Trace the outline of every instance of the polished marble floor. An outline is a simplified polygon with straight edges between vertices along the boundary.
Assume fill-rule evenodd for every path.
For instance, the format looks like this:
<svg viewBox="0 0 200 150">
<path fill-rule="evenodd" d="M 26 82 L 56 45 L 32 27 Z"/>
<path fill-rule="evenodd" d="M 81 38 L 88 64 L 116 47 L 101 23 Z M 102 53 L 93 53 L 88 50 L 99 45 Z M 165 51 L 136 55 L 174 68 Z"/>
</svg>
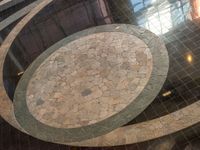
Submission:
<svg viewBox="0 0 200 150">
<path fill-rule="evenodd" d="M 59 128 L 65 127 L 68 128 L 72 128 L 84 126 L 96 123 L 105 119 L 121 111 L 127 106 L 141 93 L 148 81 L 151 75 L 153 62 L 151 53 L 146 44 L 137 37 L 123 33 L 111 32 L 99 33 L 86 36 L 64 46 L 59 49 L 46 59 L 36 71 L 29 83 L 27 90 L 27 104 L 32 115 L 45 124 Z M 38 95 L 40 95 L 40 99 L 38 101 Z"/>
<path fill-rule="evenodd" d="M 200 98 L 200 48 L 200 20 L 199 6 L 194 5 L 199 1 L 191 0 L 106 0 L 65 0 L 56 0 L 36 16 L 23 30 L 14 42 L 4 65 L 4 84 L 8 94 L 12 100 L 16 86 L 21 76 L 28 66 L 44 51 L 53 44 L 67 36 L 87 28 L 100 25 L 114 23 L 123 23 L 132 24 L 146 28 L 162 38 L 166 45 L 169 54 L 170 64 L 169 71 L 166 82 L 159 94 L 148 108 L 136 118 L 128 124 L 133 124 L 157 118 L 178 110 L 198 101 Z M 2 121 L 0 133 L 0 150 L 10 149 L 11 150 L 15 147 L 20 150 L 23 149 L 56 149 L 60 150 L 65 149 L 88 149 L 86 148 L 69 148 L 64 146 L 42 142 L 20 133 Z M 175 139 L 176 144 L 172 143 L 174 150 L 179 149 L 181 150 L 192 145 L 196 145 L 200 149 L 198 138 L 200 137 L 199 127 L 199 123 L 190 128 L 178 133 L 178 140 L 175 138 L 177 135 L 172 135 L 165 137 L 171 139 Z M 155 149 L 156 145 L 166 140 L 161 138 L 154 141 L 149 141 L 142 143 L 112 148 L 98 148 L 101 149 L 133 149 L 145 150 L 150 148 Z M 11 14 L 23 6 L 18 6 L 2 13 L 0 18 L 6 18 L 7 14 Z M 4 39 L 12 28 L 15 23 L 0 32 L 2 38 Z M 90 149 L 98 149 L 96 148 L 87 148 Z"/>
</svg>

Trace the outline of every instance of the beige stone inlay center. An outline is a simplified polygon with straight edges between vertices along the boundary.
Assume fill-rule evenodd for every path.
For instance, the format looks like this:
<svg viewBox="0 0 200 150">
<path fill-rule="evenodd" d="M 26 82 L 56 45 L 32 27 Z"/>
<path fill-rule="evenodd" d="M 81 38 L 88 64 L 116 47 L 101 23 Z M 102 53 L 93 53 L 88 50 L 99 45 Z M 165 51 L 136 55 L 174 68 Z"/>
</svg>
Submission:
<svg viewBox="0 0 200 150">
<path fill-rule="evenodd" d="M 105 119 L 119 112 L 131 103 L 139 94 L 143 89 L 150 77 L 153 63 L 152 56 L 146 44 L 135 36 L 119 32 L 101 32 L 103 33 L 92 34 L 73 41 L 60 48 L 47 58 L 37 69 L 29 83 L 27 91 L 27 103 L 29 110 L 36 119 L 43 123 L 53 127 L 62 128 L 72 128 L 84 126 L 96 123 Z"/>
</svg>

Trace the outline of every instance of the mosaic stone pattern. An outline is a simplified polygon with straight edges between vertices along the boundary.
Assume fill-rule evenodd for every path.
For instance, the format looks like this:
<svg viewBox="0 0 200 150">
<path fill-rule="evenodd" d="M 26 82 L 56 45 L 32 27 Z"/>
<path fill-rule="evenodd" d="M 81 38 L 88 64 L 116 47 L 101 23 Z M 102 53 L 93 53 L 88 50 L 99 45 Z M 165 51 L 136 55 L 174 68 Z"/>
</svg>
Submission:
<svg viewBox="0 0 200 150">
<path fill-rule="evenodd" d="M 0 80 L 1 96 L 2 98 L 0 99 L 1 103 L 0 108 L 1 106 L 0 112 L 1 116 L 7 121 L 15 127 L 19 129 L 24 132 L 23 128 L 20 128 L 18 122 L 19 122 L 21 126 L 33 136 L 47 141 L 63 143 L 63 139 L 67 135 L 62 135 L 63 131 L 59 132 L 61 134 L 57 134 L 57 130 L 47 136 L 49 132 L 53 131 L 46 126 L 46 127 L 41 126 L 38 122 L 34 122 L 33 119 L 28 119 L 31 117 L 31 113 L 29 117 L 28 111 L 25 115 L 20 112 L 17 115 L 17 122 L 16 122 L 13 110 L 13 106 L 11 102 L 6 94 L 3 84 L 3 80 Z M 151 84 L 148 83 L 148 85 L 142 94 L 143 96 L 148 95 L 148 100 L 150 96 L 152 99 L 159 90 L 166 75 L 166 70 L 164 69 L 169 67 L 165 64 L 166 63 L 168 64 L 167 54 L 163 43 L 159 41 L 160 40 L 154 37 L 156 36 L 146 31 L 140 28 L 138 32 L 138 28 L 133 26 L 129 27 L 128 25 L 121 25 L 121 28 L 128 33 L 133 34 L 145 41 L 145 42 L 151 50 L 155 49 L 154 58 L 155 64 L 154 71 Z M 52 1 L 50 0 L 45 0 L 40 4 L 27 15 L 23 18 L 21 22 L 14 27 L 12 31 L 7 37 L 4 41 L 0 49 L 1 49 L 0 58 L 1 56 L 0 63 L 1 63 L 0 68 L 2 71 L 5 57 L 13 41 L 22 29 L 29 21 L 31 18 Z M 132 110 L 127 110 L 127 112 L 132 113 L 134 115 L 133 119 L 141 110 L 130 109 Z M 143 100 L 141 103 L 137 103 L 137 108 L 143 107 L 142 103 L 148 106 L 148 101 Z M 136 140 L 131 138 L 127 141 L 124 139 L 122 143 L 132 143 Z M 108 124 L 104 123 L 103 126 L 105 130 L 109 124 Z M 30 129 L 25 125 L 31 124 L 29 123 L 33 122 L 30 127 Z M 24 98 L 19 96 L 19 100 L 21 101 Z M 111 27 L 105 27 L 103 30 L 109 29 Z M 64 136 L 59 139 L 58 140 L 58 135 Z M 120 25 L 113 25 L 113 28 L 115 28 Z M 121 135 L 116 138 L 123 139 Z M 112 127 L 112 129 L 118 127 L 118 123 L 115 127 Z M 121 118 L 127 117 L 131 118 L 127 115 Z M 128 127 L 121 127 L 126 129 L 127 131 Z M 100 130 L 95 130 L 94 134 Z M 23 90 L 25 90 L 23 84 L 22 86 Z M 23 113 L 25 107 L 22 107 Z M 28 78 L 26 75 L 25 82 Z M 149 92 L 153 94 L 149 96 Z M 130 128 L 134 128 L 133 124 Z M 84 132 L 84 136 L 88 132 Z M 142 133 L 135 132 L 140 135 Z M 76 138 L 79 135 L 75 134 Z M 151 41 L 153 37 L 155 40 Z M 107 140 L 103 141 L 106 143 L 107 143 Z M 161 63 L 155 63 L 159 61 Z M 27 120 L 23 119 L 27 117 Z M 45 128 L 45 132 L 41 132 L 44 130 Z M 136 141 L 140 141 L 140 138 Z M 160 49 L 161 53 L 158 51 Z M 2 73 L 0 75 L 2 78 Z M 157 84 L 152 84 L 155 82 Z M 149 126 L 146 127 L 151 127 L 151 125 Z M 121 120 L 117 120 L 117 122 Z M 85 137 L 88 138 L 89 136 Z M 131 106 L 134 107 L 134 105 Z M 22 119 L 20 117 L 21 115 Z"/>
<path fill-rule="evenodd" d="M 187 128 L 192 125 L 199 122 L 199 103 L 194 103 L 196 104 L 190 106 L 186 109 L 170 114 L 165 115 L 163 118 L 158 118 L 150 121 L 139 123 L 135 123 L 130 126 L 125 126 L 115 130 L 107 135 L 102 137 L 102 136 L 97 139 L 85 142 L 77 143 L 73 145 L 83 145 L 88 146 L 86 145 L 92 146 L 96 145 L 101 146 L 105 145 L 110 146 L 123 144 L 128 144 L 136 142 L 139 142 L 152 139 L 159 137 L 160 141 L 160 136 L 164 136 L 170 133 L 173 133 L 184 128 Z M 180 81 L 185 74 L 192 73 L 192 76 L 199 76 L 199 72 L 197 63 L 199 51 L 195 47 L 197 48 L 199 43 L 198 34 L 199 30 L 194 30 L 192 25 L 190 23 L 186 30 L 183 31 L 183 27 L 178 27 L 178 30 L 183 33 L 179 34 L 179 33 L 172 31 L 174 33 L 170 33 L 170 37 L 168 37 L 168 34 L 164 36 L 170 39 L 170 48 L 166 41 L 168 49 L 170 55 L 177 56 L 173 58 L 178 58 L 176 61 L 170 60 L 171 66 L 174 68 L 169 72 L 169 76 L 174 76 L 179 70 L 177 80 L 173 78 L 172 82 L 173 81 Z M 37 149 L 33 146 L 38 146 L 38 149 L 44 149 L 44 143 L 42 147 L 39 141 L 34 142 L 28 137 L 23 135 L 19 138 L 18 132 L 16 132 L 17 136 L 13 136 L 11 131 L 7 128 L 2 128 L 2 131 L 6 134 L 2 135 L 2 143 L 6 143 L 7 147 L 3 144 L 2 149 L 8 149 L 13 143 L 13 138 L 16 137 L 21 140 L 15 143 L 20 144 L 20 146 L 13 145 L 14 149 L 23 149 L 21 143 L 28 147 L 24 149 Z M 185 61 L 179 58 L 184 56 L 185 48 L 180 48 L 179 44 L 176 40 L 178 35 L 179 39 L 182 34 L 186 35 L 180 40 L 183 40 L 187 47 L 191 47 L 192 51 L 195 56 L 191 66 L 193 68 L 188 68 L 186 64 L 184 64 L 185 68 L 178 69 L 177 63 L 181 63 L 181 66 Z M 127 9 L 129 7 L 122 5 L 118 0 L 114 0 L 113 2 L 118 1 L 115 3 L 119 6 L 121 13 L 124 13 L 127 18 L 131 19 L 132 16 L 128 16 L 123 9 Z M 190 81 L 187 85 L 187 82 L 190 80 L 184 78 L 184 83 L 181 84 L 189 87 L 191 90 L 192 88 L 190 96 L 196 91 L 198 94 L 198 88 L 194 89 Z M 168 107 L 166 109 L 167 104 L 160 103 L 160 110 L 171 112 Z M 48 149 L 59 149 L 66 149 L 66 148 L 55 147 L 57 145 L 49 144 L 48 142 Z M 124 18 L 113 12 L 114 16 L 121 18 L 116 22 L 121 22 L 125 23 Z M 9 112 L 9 109 L 6 109 L 6 103 L 1 104 L 1 110 Z M 181 98 L 177 97 L 176 100 L 176 104 L 168 106 L 170 107 L 177 106 L 177 101 L 181 102 Z M 175 9 L 171 9 L 171 11 L 177 11 L 177 9 L 180 9 L 179 5 Z M 126 146 L 121 149 L 129 149 L 133 150 L 134 149 Z M 160 28 L 155 20 L 155 24 L 156 29 Z M 153 21 L 147 17 L 147 21 L 154 23 Z M 187 96 L 189 91 L 181 93 Z M 147 149 L 145 148 L 141 147 L 137 145 L 138 149 Z M 166 26 L 166 19 L 163 20 L 164 26 Z M 163 86 L 168 89 L 169 85 L 167 84 Z M 141 10 L 147 12 L 151 13 L 147 9 Z M 177 16 L 177 12 L 175 12 L 172 18 L 175 18 L 174 15 Z M 150 7 L 146 7 L 151 10 L 154 5 L 153 5 Z M 147 119 L 153 119 L 146 116 L 144 117 Z M 93 149 L 105 149 L 103 148 L 90 148 Z M 189 104 L 193 102 L 193 100 L 189 100 Z M 197 69 L 194 73 L 193 67 Z M 87 148 L 76 148 L 79 149 L 89 149 Z M 159 10 L 156 6 L 157 10 L 159 14 Z M 137 16 L 137 13 L 133 13 L 133 14 Z M 5 101 L 9 101 L 8 97 Z M 153 107 L 154 110 L 157 111 L 155 107 Z M 186 3 L 183 3 L 184 8 Z M 134 6 L 130 5 L 131 9 Z M 163 6 L 169 9 L 164 4 Z M 119 148 L 114 147 L 113 149 L 117 149 Z M 161 16 L 166 14 L 162 13 Z M 149 140 L 148 143 L 144 143 L 149 145 Z M 31 143 L 31 147 L 29 144 L 26 143 Z M 104 148 L 107 149 L 111 149 L 113 148 Z M 145 17 L 141 17 L 142 20 Z M 176 49 L 177 46 L 180 49 Z M 195 94 L 193 95 L 197 96 L 199 95 Z M 164 101 L 170 101 L 169 99 Z M 8 104 L 12 105 L 12 103 L 8 103 Z M 180 107 L 183 107 L 182 103 Z M 146 110 L 144 114 L 147 114 Z M 190 115 L 194 113 L 196 115 Z M 153 126 L 156 124 L 159 126 Z M 182 131 L 178 133 L 184 133 Z M 180 15 L 178 18 L 181 19 Z M 171 38 L 173 35 L 174 39 Z M 153 17 L 152 20 L 156 18 Z M 10 117 L 9 115 L 5 117 Z M 185 137 L 185 134 L 182 135 Z M 190 32 L 186 31 L 190 30 Z M 183 72 L 186 71 L 186 73 Z M 68 149 L 72 148 L 67 148 Z"/>
<path fill-rule="evenodd" d="M 29 110 L 34 117 L 41 122 L 50 126 L 61 128 L 72 128 L 84 126 L 96 123 L 105 119 L 121 111 L 133 101 L 143 89 L 148 81 L 152 71 L 152 65 L 153 63 L 152 56 L 148 47 L 142 40 L 130 34 L 115 32 L 103 32 L 86 36 L 76 40 L 60 48 L 47 58 L 36 71 L 29 83 L 27 91 L 27 103 Z"/>
<path fill-rule="evenodd" d="M 102 139 L 102 144 L 106 144 L 108 140 L 103 139 L 103 136 L 100 136 L 107 133 L 125 124 L 134 118 L 144 110 L 154 99 L 160 90 L 166 78 L 167 73 L 169 65 L 167 52 L 163 42 L 154 34 L 142 28 L 137 27 L 132 25 L 118 24 L 113 24 L 111 25 L 106 25 L 93 28 L 79 32 L 60 41 L 48 49 L 37 58 L 30 66 L 23 75 L 19 83 L 15 93 L 14 104 L 14 113 L 17 120 L 20 125 L 25 130 L 31 135 L 40 139 L 47 141 L 65 144 L 76 142 L 96 137 L 99 137 L 100 139 L 97 138 L 98 144 Z M 35 72 L 46 59 L 53 53 L 68 43 L 89 35 L 96 33 L 101 33 L 103 32 L 116 32 L 130 34 L 137 37 L 146 43 L 151 52 L 153 60 L 153 67 L 151 75 L 148 82 L 144 88 L 141 92 L 126 108 L 114 115 L 99 122 L 86 126 L 75 128 L 55 128 L 40 122 L 32 115 L 27 106 L 27 88 L 29 83 Z M 117 136 L 117 141 L 122 140 L 123 143 L 132 143 L 136 140 L 130 137 L 132 136 L 127 136 L 128 140 L 124 141 L 124 137 L 120 135 L 121 136 Z M 137 136 L 144 136 L 137 132 Z M 110 144 L 117 145 L 121 143 L 111 143 Z M 134 125 L 130 126 L 130 129 L 134 128 Z M 127 130 L 127 126 L 121 128 Z M 90 93 L 88 89 L 85 93 Z M 114 133 L 118 134 L 116 129 Z M 79 144 L 87 144 L 83 142 Z M 109 138 L 113 138 L 113 136 Z"/>
</svg>

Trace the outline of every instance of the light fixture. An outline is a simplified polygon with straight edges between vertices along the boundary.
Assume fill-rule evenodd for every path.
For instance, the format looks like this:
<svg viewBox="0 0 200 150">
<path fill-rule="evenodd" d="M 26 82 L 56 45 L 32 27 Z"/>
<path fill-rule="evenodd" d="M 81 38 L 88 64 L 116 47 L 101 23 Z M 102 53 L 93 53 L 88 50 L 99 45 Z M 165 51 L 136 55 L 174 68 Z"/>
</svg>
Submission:
<svg viewBox="0 0 200 150">
<path fill-rule="evenodd" d="M 193 60 L 193 56 L 190 54 L 189 53 L 186 57 L 187 60 L 190 64 Z"/>
<path fill-rule="evenodd" d="M 121 27 L 119 26 L 118 26 L 114 29 L 119 29 Z"/>
<path fill-rule="evenodd" d="M 166 97 L 172 94 L 172 92 L 170 91 L 168 91 L 164 93 L 161 95 L 164 97 Z"/>
<path fill-rule="evenodd" d="M 17 75 L 19 76 L 25 73 L 23 72 L 19 72 Z"/>
</svg>

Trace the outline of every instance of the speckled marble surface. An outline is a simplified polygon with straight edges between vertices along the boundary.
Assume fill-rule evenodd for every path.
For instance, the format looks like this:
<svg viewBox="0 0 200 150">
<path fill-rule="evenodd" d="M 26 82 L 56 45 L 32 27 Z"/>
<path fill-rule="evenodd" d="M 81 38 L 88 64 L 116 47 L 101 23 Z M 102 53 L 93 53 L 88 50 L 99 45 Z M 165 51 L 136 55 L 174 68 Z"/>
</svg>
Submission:
<svg viewBox="0 0 200 150">
<path fill-rule="evenodd" d="M 133 123 L 133 125 L 121 127 L 105 135 L 92 139 L 85 141 L 75 143 L 71 143 L 72 145 L 99 146 L 109 146 L 134 143 L 161 137 L 178 131 L 192 126 L 194 124 L 199 122 L 199 106 L 200 106 L 198 102 L 194 103 L 194 105 L 189 105 L 194 101 L 189 99 L 185 102 L 190 102 L 186 106 L 188 105 L 188 107 L 176 112 L 172 114 L 167 114 L 172 112 L 170 106 L 177 106 L 177 103 L 183 100 L 178 96 L 174 101 L 174 105 L 167 106 L 167 105 L 162 103 L 160 106 L 164 106 L 163 111 L 167 110 L 170 112 L 160 115 L 159 118 L 150 121 L 139 123 Z M 183 71 L 178 70 L 176 62 L 183 64 L 184 60 L 180 59 L 180 58 L 175 61 L 170 59 L 170 63 L 172 64 L 170 68 L 172 68 L 169 74 L 170 76 L 174 73 L 175 75 L 177 71 L 179 71 L 177 81 L 176 78 L 172 80 L 180 84 L 179 80 L 183 79 L 184 74 L 192 73 L 196 67 L 196 65 L 192 66 L 198 59 L 197 54 L 199 54 L 198 51 L 193 49 L 198 46 L 198 38 L 193 36 L 198 34 L 199 30 L 194 30 L 192 25 L 190 23 L 187 27 L 187 30 L 183 30 L 183 26 L 179 28 L 181 33 L 189 37 L 188 38 L 184 36 L 183 40 L 185 40 L 182 44 L 186 44 L 186 48 L 191 47 L 193 53 L 194 51 L 193 59 L 194 59 L 192 63 L 190 68 L 187 69 L 188 65 L 184 64 L 185 67 L 180 69 Z M 168 42 L 166 42 L 169 54 L 184 57 L 185 48 L 180 48 L 178 44 L 177 37 L 182 37 L 182 35 L 177 36 L 177 32 L 172 33 L 168 33 L 171 35 L 170 37 L 166 36 L 165 37 L 169 38 L 171 42 L 170 47 L 172 48 L 169 48 Z M 4 97 L 0 101 L 4 100 L 1 107 L 2 113 L 3 111 L 4 118 L 9 118 L 10 123 L 16 123 L 13 116 L 14 114 L 12 109 L 7 109 L 12 103 L 8 103 L 9 99 Z M 179 9 L 179 11 L 182 4 L 185 8 L 185 3 L 181 4 L 179 3 L 183 1 L 177 1 L 178 5 L 175 9 L 170 9 L 170 12 L 163 13 L 158 17 L 161 18 L 161 26 L 166 27 L 166 21 L 166 16 L 162 17 L 164 14 L 171 13 L 172 20 L 177 17 L 181 20 L 181 17 L 177 14 L 180 14 L 175 10 Z M 155 26 L 157 31 L 159 31 L 159 26 L 154 19 L 154 16 L 152 19 L 148 18 L 145 22 L 145 26 L 147 24 L 146 21 L 153 23 Z M 127 13 L 125 13 L 124 8 L 128 8 L 127 5 L 120 5 L 119 1 L 115 3 L 125 15 L 123 15 L 127 17 Z M 168 88 L 165 90 L 171 90 L 171 85 L 165 83 L 164 88 Z M 195 79 L 194 75 L 198 77 L 198 72 L 196 72 L 191 75 L 193 76 L 187 76 Z M 116 21 L 116 23 L 122 22 L 127 23 L 122 16 L 122 19 L 118 19 L 121 21 Z M 195 91 L 190 88 L 195 88 L 190 84 L 189 88 L 191 89 L 191 92 L 190 97 Z M 145 8 L 142 12 L 152 9 L 153 5 L 152 6 Z M 152 31 L 155 32 L 151 25 L 146 28 Z M 180 94 L 184 96 L 188 96 L 188 92 L 187 89 L 185 94 Z M 182 85 L 187 85 L 184 77 Z M 131 14 L 137 17 L 137 13 L 135 12 Z M 170 2 L 171 7 L 173 7 L 174 0 L 173 3 Z M 176 37 L 175 39 L 171 39 L 172 35 Z M 11 115 L 4 115 L 7 113 L 11 112 Z M 133 16 L 129 16 L 129 20 L 133 18 Z M 144 111 L 144 114 L 148 114 L 148 111 Z M 156 13 L 160 11 L 157 7 Z M 163 31 L 161 28 L 161 32 L 165 32 L 165 27 Z M 171 101 L 171 98 L 164 101 Z M 153 119 L 146 116 L 144 116 L 148 119 Z M 165 11 L 169 7 L 165 7 L 167 8 L 161 11 Z M 115 16 L 120 16 L 114 12 Z M 195 93 L 199 93 L 197 88 Z M 8 134 L 8 139 L 12 141 Z M 152 107 L 157 111 L 153 104 Z M 186 32 L 191 29 L 191 32 Z M 197 46 L 193 47 L 194 43 Z M 172 90 L 172 97 L 174 93 L 175 94 Z M 21 141 L 25 143 L 22 138 Z M 139 23 L 140 19 L 137 18 Z M 172 12 L 176 11 L 176 13 L 172 13 Z M 11 145 L 9 142 L 7 145 Z M 168 21 L 167 22 L 170 22 L 170 18 Z M 2 90 L 2 95 L 4 95 Z M 163 107 L 158 107 L 162 109 Z M 6 147 L 2 149 L 7 149 Z M 104 149 L 103 147 L 99 149 Z M 116 147 L 112 149 L 117 149 Z M 114 3 L 118 0 L 115 0 Z M 142 20 L 144 17 L 141 17 Z M 149 20 L 153 20 L 152 22 Z M 5 44 L 9 44 L 9 42 Z M 3 130 L 5 133 L 7 132 Z M 182 131 L 178 133 L 182 133 Z M 18 148 L 13 146 L 15 147 L 14 149 Z M 22 149 L 21 147 L 18 149 Z M 195 67 L 194 69 L 191 68 Z M 124 2 L 126 1 L 121 1 Z M 132 9 L 132 4 L 131 7 Z M 163 19 L 163 24 L 162 22 Z M 191 35 L 192 32 L 192 37 Z M 170 79 L 172 78 L 167 78 Z M 37 145 L 39 144 L 34 144 Z"/>
<path fill-rule="evenodd" d="M 4 41 L 1 47 L 2 54 L 1 52 L 0 54 L 1 60 L 1 64 L 0 68 L 2 71 L 3 67 L 3 63 L 6 55 L 12 43 L 18 34 L 34 15 L 38 13 L 40 10 L 51 2 L 51 0 L 45 0 L 28 14 L 12 31 Z M 15 119 L 12 102 L 9 99 L 4 90 L 3 82 L 4 81 L 0 80 L 1 95 L 2 99 L 0 99 L 2 105 L 0 105 L 1 116 L 11 124 L 15 127 L 16 127 L 22 131 L 24 131 L 18 124 Z M 124 25 L 120 25 L 122 26 L 124 31 L 126 31 L 131 34 L 135 34 L 141 38 L 147 44 L 153 49 L 165 49 L 156 36 L 149 32 L 140 28 L 132 29 L 134 28 Z M 34 136 L 44 140 L 59 143 L 65 143 L 67 142 L 60 141 L 53 139 L 55 138 L 57 138 L 56 131 L 52 132 L 52 133 L 51 135 L 51 130 L 47 127 L 45 131 L 40 133 L 39 132 L 38 130 L 42 130 L 45 128 L 40 128 L 39 124 L 38 123 L 28 124 L 26 122 L 31 120 L 24 120 L 25 115 L 22 117 L 23 121 L 21 123 L 23 122 L 23 126 L 30 127 L 33 132 L 30 132 L 32 136 Z M 152 80 L 154 83 L 156 80 L 160 80 L 161 86 L 155 85 L 155 87 L 149 86 L 143 91 L 149 93 L 153 93 L 153 94 L 149 96 L 152 100 L 156 96 L 164 81 L 162 78 L 164 79 L 166 76 L 166 74 L 162 72 L 167 72 L 168 68 L 168 60 L 163 64 L 156 64 L 159 66 L 156 66 L 153 70 L 153 75 L 157 74 L 158 75 L 156 79 L 155 79 L 151 79 L 150 85 L 152 84 Z M 137 106 L 139 111 L 135 111 L 138 112 L 131 116 L 127 116 L 125 117 L 130 117 L 129 120 L 135 116 L 136 116 L 144 109 L 142 105 L 142 103 L 146 103 L 143 99 L 140 103 L 135 102 L 139 105 Z M 157 60 L 158 61 L 166 56 L 166 52 L 165 51 L 161 52 L 161 55 L 159 54 L 157 50 L 155 50 L 155 56 L 154 56 Z M 103 29 L 106 30 L 111 28 L 107 26 Z M 118 25 L 113 25 L 112 27 L 116 28 L 117 27 L 118 29 Z M 62 130 L 60 136 L 62 137 L 64 133 Z M 106 144 L 107 142 L 102 140 L 102 144 Z M 129 142 L 135 142 L 135 139 L 128 141 Z M 123 144 L 127 143 L 127 141 L 123 140 Z M 120 135 L 118 140 L 123 139 Z M 150 100 L 147 104 L 147 105 L 151 103 Z M 49 136 L 44 134 L 50 133 Z M 134 125 L 130 127 L 134 129 Z M 92 132 L 96 132 L 96 130 L 92 130 Z M 158 58 L 158 56 L 162 56 L 161 58 Z M 87 131 L 82 132 L 86 134 Z M 156 70 L 160 68 L 160 71 Z M 141 99 L 144 96 L 140 96 Z M 126 122 L 128 121 L 124 121 L 124 123 Z M 94 32 L 95 30 L 91 31 Z M 39 135 L 35 134 L 38 133 Z M 121 31 L 120 28 L 119 31 Z M 126 126 L 125 129 L 127 129 Z M 76 35 L 79 36 L 81 35 Z M 56 49 L 58 48 L 57 46 Z M 1 76 L 2 78 L 2 73 Z M 19 115 L 21 114 L 16 114 Z M 54 138 L 51 137 L 53 136 Z"/>
<path fill-rule="evenodd" d="M 103 120 L 121 111 L 133 101 L 141 92 L 143 90 L 151 75 L 153 62 L 151 53 L 146 44 L 141 40 L 133 35 L 117 32 L 101 32 L 103 33 L 92 34 L 76 40 L 60 48 L 45 60 L 36 71 L 29 83 L 27 90 L 27 103 L 29 110 L 34 117 L 41 122 L 50 126 L 61 128 L 74 128 L 89 125 Z"/>
<path fill-rule="evenodd" d="M 15 93 L 14 104 L 14 109 L 16 118 L 20 125 L 33 136 L 46 141 L 56 142 L 61 143 L 74 142 L 92 138 L 105 134 L 125 124 L 134 118 L 144 110 L 154 99 L 160 90 L 166 78 L 167 73 L 168 69 L 168 57 L 166 49 L 163 43 L 159 39 L 159 38 L 152 33 L 142 28 L 137 27 L 132 25 L 120 24 L 114 24 L 108 25 L 100 26 L 81 31 L 66 38 L 60 41 L 48 49 L 36 59 L 26 71 L 22 77 L 19 83 Z M 48 57 L 57 50 L 64 45 L 76 40 L 92 34 L 102 33 L 103 32 L 115 32 L 128 34 L 133 35 L 137 37 L 143 41 L 148 47 L 152 56 L 153 63 L 152 72 L 149 80 L 139 95 L 128 105 L 123 109 L 114 115 L 108 117 L 101 121 L 91 124 L 84 126 L 73 128 L 57 128 L 43 123 L 37 120 L 31 113 L 28 108 L 26 99 L 27 95 L 27 88 L 31 79 L 33 75 L 37 69 L 46 59 Z M 85 94 L 90 93 L 88 89 Z"/>
</svg>

